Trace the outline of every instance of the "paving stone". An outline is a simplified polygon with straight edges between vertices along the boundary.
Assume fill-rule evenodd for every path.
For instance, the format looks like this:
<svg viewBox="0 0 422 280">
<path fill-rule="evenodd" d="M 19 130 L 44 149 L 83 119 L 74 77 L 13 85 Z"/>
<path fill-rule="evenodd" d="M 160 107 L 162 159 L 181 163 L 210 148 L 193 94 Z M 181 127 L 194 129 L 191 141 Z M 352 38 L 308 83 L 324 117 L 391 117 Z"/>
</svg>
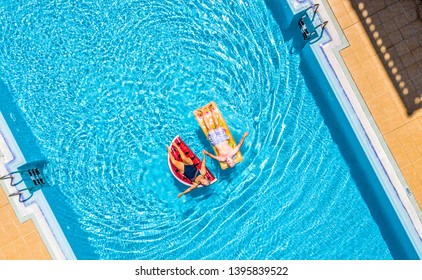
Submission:
<svg viewBox="0 0 422 280">
<path fill-rule="evenodd" d="M 373 7 L 374 12 L 380 11 L 381 10 L 387 7 L 388 5 L 383 1 L 372 1 L 371 3 Z"/>
<path fill-rule="evenodd" d="M 402 6 L 401 2 L 396 2 L 388 7 L 388 9 L 392 16 L 394 18 L 403 13 L 404 11 L 402 7 Z M 378 1 L 373 1 L 376 2 Z"/>
<path fill-rule="evenodd" d="M 389 11 L 390 10 L 386 8 L 381 10 L 378 13 L 380 20 L 384 23 L 388 21 L 393 18 L 393 14 Z"/>
<path fill-rule="evenodd" d="M 383 24 L 378 15 L 379 14 L 375 14 L 370 17 L 372 21 L 372 24 L 374 24 L 376 28 L 377 28 Z"/>
<path fill-rule="evenodd" d="M 400 31 L 401 33 L 403 38 L 405 39 L 409 38 L 415 34 L 416 34 L 415 29 L 414 31 L 414 27 L 412 23 L 411 23 L 407 25 L 401 28 L 400 27 Z"/>
<path fill-rule="evenodd" d="M 417 13 L 420 20 L 422 20 L 422 3 L 420 3 L 419 5 L 418 3 L 417 9 Z"/>
<path fill-rule="evenodd" d="M 417 5 L 416 4 L 414 0 L 413 1 L 411 0 L 401 0 L 403 1 L 399 1 L 400 5 L 402 6 L 403 10 L 415 9 Z"/>
<path fill-rule="evenodd" d="M 415 49 L 421 46 L 420 41 L 419 43 L 419 39 L 417 35 L 418 34 L 414 34 L 414 35 L 406 39 L 405 40 L 408 47 L 410 51 Z"/>
<path fill-rule="evenodd" d="M 415 21 L 418 17 L 418 14 L 416 9 L 408 9 L 410 10 L 406 10 L 405 13 L 408 21 L 411 22 Z"/>
<path fill-rule="evenodd" d="M 364 10 L 367 12 L 368 16 L 370 16 L 378 12 L 377 8 L 375 7 L 373 2 L 365 2 Z"/>
<path fill-rule="evenodd" d="M 404 40 L 400 42 L 395 45 L 394 47 L 398 55 L 402 55 L 410 52 L 410 51 L 407 44 L 405 40 Z"/>
<path fill-rule="evenodd" d="M 407 53 L 402 55 L 401 54 L 400 58 L 403 64 L 403 65 L 405 68 L 415 63 L 414 57 L 412 53 Z"/>
<path fill-rule="evenodd" d="M 395 81 L 398 83 L 402 81 L 407 82 L 411 80 L 411 77 L 408 71 L 406 70 L 408 69 L 403 69 L 401 70 L 396 74 L 400 76 L 400 79 Z"/>
<path fill-rule="evenodd" d="M 392 47 L 393 45 L 391 40 L 389 36 L 384 35 L 382 36 L 383 44 L 387 49 L 388 49 Z"/>
<path fill-rule="evenodd" d="M 409 24 L 409 22 L 405 13 L 403 11 L 403 13 L 394 18 L 395 22 L 397 27 L 400 28 L 408 24 Z"/>
<path fill-rule="evenodd" d="M 399 59 L 398 59 L 394 61 L 395 63 L 395 67 L 399 73 L 400 70 L 401 71 L 402 71 L 406 68 L 404 63 L 403 62 L 401 58 Z"/>
<path fill-rule="evenodd" d="M 403 38 L 400 31 L 398 30 L 396 31 L 395 31 L 391 33 L 390 32 L 388 37 L 390 38 L 391 42 L 392 45 L 396 44 L 401 41 L 403 40 Z"/>
<path fill-rule="evenodd" d="M 390 56 L 390 60 L 398 60 L 399 58 L 399 54 L 398 56 L 397 52 L 393 46 L 392 48 L 388 49 L 387 52 Z"/>
<path fill-rule="evenodd" d="M 410 79 L 417 77 L 422 74 L 422 70 L 419 66 L 417 62 L 415 62 L 415 63 L 406 68 L 406 70 L 408 74 Z"/>
<path fill-rule="evenodd" d="M 417 33 L 422 35 L 422 17 L 419 21 L 419 19 L 414 21 L 415 22 L 412 22 L 414 29 L 416 32 Z"/>
<path fill-rule="evenodd" d="M 408 87 L 409 91 L 414 92 L 416 88 L 415 85 L 413 81 L 409 81 L 408 83 Z"/>
<path fill-rule="evenodd" d="M 399 29 L 397 25 L 396 24 L 396 20 L 394 19 L 392 19 L 386 22 L 382 25 L 384 28 L 385 32 L 390 33 L 391 33 Z"/>
<path fill-rule="evenodd" d="M 415 89 L 422 89 L 422 79 L 413 79 L 412 81 L 415 87 Z"/>
<path fill-rule="evenodd" d="M 418 47 L 420 48 L 417 48 L 411 51 L 411 53 L 415 62 L 417 62 L 422 61 L 422 47 Z"/>
<path fill-rule="evenodd" d="M 393 4 L 399 1 L 400 0 L 384 0 L 385 4 L 388 6 Z"/>
</svg>

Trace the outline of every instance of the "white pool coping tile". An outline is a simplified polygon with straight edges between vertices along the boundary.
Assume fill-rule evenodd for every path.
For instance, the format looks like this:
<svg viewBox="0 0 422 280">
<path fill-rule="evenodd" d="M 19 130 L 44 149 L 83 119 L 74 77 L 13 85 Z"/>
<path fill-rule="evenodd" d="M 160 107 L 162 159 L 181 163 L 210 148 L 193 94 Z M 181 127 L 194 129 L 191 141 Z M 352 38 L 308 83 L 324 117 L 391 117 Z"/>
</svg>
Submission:
<svg viewBox="0 0 422 280">
<path fill-rule="evenodd" d="M 76 259 L 76 258 L 59 225 L 42 192 L 35 192 L 29 203 L 23 203 L 19 202 L 19 196 L 8 197 L 10 204 L 14 210 L 18 220 L 22 223 L 31 219 L 38 231 L 46 247 L 52 258 L 57 260 Z M 1 136 L 4 141 L 0 141 L 0 152 L 7 155 L 7 161 L 0 160 L 0 177 L 8 174 L 15 170 L 9 170 L 8 167 L 12 166 L 16 168 L 26 162 L 1 112 L 0 113 L 0 130 Z M 7 196 L 17 191 L 16 187 L 10 185 L 10 180 L 0 180 L 0 184 Z M 19 184 L 25 184 L 24 182 Z"/>
<path fill-rule="evenodd" d="M 412 193 L 386 144 L 384 139 L 366 105 L 349 71 L 340 54 L 340 50 L 346 48 L 349 44 L 328 3 L 324 0 L 290 0 L 290 6 L 294 14 L 296 14 L 314 4 L 320 4 L 318 11 L 319 16 L 324 20 L 330 21 L 326 26 L 326 31 L 329 38 L 323 38 L 311 46 L 312 50 L 322 66 L 328 79 L 332 84 L 337 82 L 341 85 L 341 89 L 337 89 L 332 85 L 335 93 L 364 149 L 367 154 L 370 161 L 380 179 L 386 193 L 405 228 L 420 258 L 422 258 L 422 213 Z M 334 74 L 330 74 L 330 66 Z"/>
</svg>

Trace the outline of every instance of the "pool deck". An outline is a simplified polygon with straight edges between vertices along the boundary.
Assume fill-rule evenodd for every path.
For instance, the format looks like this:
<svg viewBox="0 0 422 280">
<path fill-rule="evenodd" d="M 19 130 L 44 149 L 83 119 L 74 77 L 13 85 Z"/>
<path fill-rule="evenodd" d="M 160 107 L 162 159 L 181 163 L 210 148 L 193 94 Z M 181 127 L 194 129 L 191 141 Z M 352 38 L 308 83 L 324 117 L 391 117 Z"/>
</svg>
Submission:
<svg viewBox="0 0 422 280">
<path fill-rule="evenodd" d="M 10 203 L 8 198 L 2 188 L 0 186 L 0 260 L 47 260 L 52 259 L 40 235 L 31 219 L 23 223 L 20 223 Z"/>
<path fill-rule="evenodd" d="M 373 118 L 420 208 L 422 209 L 422 87 L 422 33 L 422 21 L 417 12 L 418 6 L 422 5 L 420 0 L 379 0 L 375 1 L 365 0 L 327 0 L 343 31 L 350 46 L 344 49 L 340 53 Z"/>
<path fill-rule="evenodd" d="M 421 31 L 418 35 L 416 30 L 422 30 L 422 22 L 417 16 L 418 5 L 422 5 L 420 0 L 379 0 L 375 1 L 365 0 L 327 0 L 345 35 L 350 45 L 340 52 L 351 75 L 398 166 L 411 190 L 420 208 L 422 208 L 422 108 L 422 39 Z M 26 259 L 47 260 L 52 258 L 31 219 L 21 224 L 16 216 L 7 196 L 1 187 L 0 194 L 0 260 L 22 260 Z"/>
</svg>

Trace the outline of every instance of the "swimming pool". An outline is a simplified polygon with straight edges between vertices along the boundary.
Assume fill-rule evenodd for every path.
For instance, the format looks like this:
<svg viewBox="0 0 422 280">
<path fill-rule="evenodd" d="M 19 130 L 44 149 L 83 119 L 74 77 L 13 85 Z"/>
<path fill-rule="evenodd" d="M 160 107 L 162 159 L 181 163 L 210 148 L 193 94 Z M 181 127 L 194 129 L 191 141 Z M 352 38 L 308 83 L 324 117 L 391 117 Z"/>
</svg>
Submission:
<svg viewBox="0 0 422 280">
<path fill-rule="evenodd" d="M 335 120 L 321 94 L 333 95 L 325 79 L 313 83 L 314 72 L 321 69 L 313 69 L 281 31 L 264 1 L 180 1 L 98 1 L 87 3 L 67 1 L 42 1 L 18 4 L 8 0 L 1 13 L 3 42 L 0 57 L 0 74 L 16 104 L 31 129 L 41 153 L 48 161 L 47 174 L 52 187 L 43 191 L 77 258 L 82 259 L 385 259 L 408 257 L 399 244 L 394 244 L 386 234 L 390 225 L 370 209 L 365 188 L 374 184 L 355 158 L 344 150 L 359 150 L 359 145 L 351 142 Z M 165 147 L 177 133 L 199 154 L 202 148 L 210 149 L 192 114 L 192 110 L 214 99 L 224 114 L 235 138 L 239 138 L 245 130 L 250 132 L 242 151 L 246 160 L 233 170 L 221 171 L 215 163 L 209 165 L 220 181 L 212 187 L 195 191 L 179 200 L 176 195 L 184 188 L 173 179 L 167 167 Z"/>
</svg>

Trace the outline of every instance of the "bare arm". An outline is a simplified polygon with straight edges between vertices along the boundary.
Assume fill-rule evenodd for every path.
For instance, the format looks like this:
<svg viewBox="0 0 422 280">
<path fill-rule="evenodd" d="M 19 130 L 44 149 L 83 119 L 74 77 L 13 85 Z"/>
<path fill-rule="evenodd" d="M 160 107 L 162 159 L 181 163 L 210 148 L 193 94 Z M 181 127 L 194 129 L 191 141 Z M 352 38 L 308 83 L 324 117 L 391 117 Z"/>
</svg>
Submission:
<svg viewBox="0 0 422 280">
<path fill-rule="evenodd" d="M 190 187 L 181 193 L 178 194 L 178 198 L 179 198 L 185 194 L 189 193 L 190 192 L 199 186 L 198 185 L 198 184 L 194 182 L 191 186 L 192 187 Z"/>
<path fill-rule="evenodd" d="M 224 159 L 220 158 L 222 157 L 216 156 L 214 155 L 205 150 L 203 150 L 203 153 L 209 156 L 213 159 L 219 161 L 224 161 Z"/>
<path fill-rule="evenodd" d="M 243 144 L 245 139 L 249 134 L 248 132 L 245 132 L 241 139 L 239 143 L 233 150 L 233 155 L 237 154 L 239 152 L 240 148 Z"/>
<path fill-rule="evenodd" d="M 206 168 L 206 153 L 204 151 L 206 150 L 203 150 L 204 157 L 202 163 L 201 167 L 200 172 L 201 175 L 205 175 L 207 171 Z"/>
</svg>

